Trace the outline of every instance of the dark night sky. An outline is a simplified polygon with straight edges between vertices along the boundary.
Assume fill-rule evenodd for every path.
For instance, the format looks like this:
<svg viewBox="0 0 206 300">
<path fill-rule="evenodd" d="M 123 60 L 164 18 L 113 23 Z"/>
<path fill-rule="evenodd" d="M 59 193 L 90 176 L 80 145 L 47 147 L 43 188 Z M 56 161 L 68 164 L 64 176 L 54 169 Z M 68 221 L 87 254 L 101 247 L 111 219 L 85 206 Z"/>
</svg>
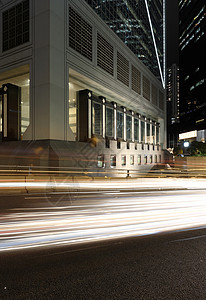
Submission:
<svg viewBox="0 0 206 300">
<path fill-rule="evenodd" d="M 167 22 L 166 23 L 166 27 L 167 51 L 167 67 L 169 67 L 174 63 L 178 64 L 178 0 L 166 0 L 166 18 Z"/>
</svg>

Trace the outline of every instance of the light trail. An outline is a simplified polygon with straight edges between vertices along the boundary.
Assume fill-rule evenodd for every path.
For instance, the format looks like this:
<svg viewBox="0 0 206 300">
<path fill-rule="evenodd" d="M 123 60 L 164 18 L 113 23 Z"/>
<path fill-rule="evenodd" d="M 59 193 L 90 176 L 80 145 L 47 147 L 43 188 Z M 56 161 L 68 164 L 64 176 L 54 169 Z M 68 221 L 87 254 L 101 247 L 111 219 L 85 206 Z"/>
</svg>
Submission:
<svg viewBox="0 0 206 300">
<path fill-rule="evenodd" d="M 94 189 L 89 193 L 81 193 L 72 201 L 69 200 L 69 193 L 56 192 L 48 194 L 48 201 L 44 207 L 38 207 L 38 203 L 45 203 L 45 196 L 36 195 L 27 197 L 25 195 L 25 204 L 29 201 L 38 201 L 35 208 L 28 208 L 24 211 L 19 209 L 10 210 L 1 215 L 0 224 L 0 251 L 5 251 L 38 247 L 60 245 L 68 245 L 86 243 L 96 241 L 153 234 L 163 232 L 193 228 L 201 228 L 206 226 L 206 189 L 205 180 L 161 180 L 139 180 L 133 181 L 128 181 L 104 182 L 104 185 L 100 185 L 100 182 L 84 182 L 78 183 L 80 191 L 85 188 Z M 62 197 L 63 194 L 66 197 L 61 204 L 62 206 L 53 207 L 49 206 L 50 201 L 57 203 L 58 197 Z M 168 184 L 174 190 L 161 192 L 158 189 L 168 188 Z M 150 192 L 147 188 L 154 184 L 157 190 Z M 146 191 L 142 192 L 132 191 L 135 189 L 142 188 L 146 186 Z M 94 193 L 98 185 L 102 191 Z M 182 187 L 182 190 L 175 190 L 175 186 L 177 188 Z M 123 189 L 132 189 L 126 192 Z M 112 188 L 111 193 L 107 191 Z M 71 192 L 75 195 L 75 191 Z M 114 185 L 117 190 L 114 190 Z"/>
<path fill-rule="evenodd" d="M 125 180 L 113 180 L 115 179 L 107 180 L 103 179 L 101 180 L 97 180 L 89 179 L 85 181 L 77 178 L 73 182 L 70 178 L 58 179 L 58 177 L 53 177 L 53 180 L 45 180 L 37 177 L 36 179 L 18 180 L 11 179 L 6 181 L 4 180 L 0 180 L 0 191 L 7 189 L 18 189 L 25 188 L 26 190 L 39 189 L 55 189 L 59 190 L 64 189 L 79 189 L 81 192 L 81 189 L 94 190 L 123 189 L 140 189 L 144 188 L 151 189 L 164 189 L 177 188 L 202 189 L 206 188 L 206 179 L 194 178 L 142 178 Z"/>
</svg>

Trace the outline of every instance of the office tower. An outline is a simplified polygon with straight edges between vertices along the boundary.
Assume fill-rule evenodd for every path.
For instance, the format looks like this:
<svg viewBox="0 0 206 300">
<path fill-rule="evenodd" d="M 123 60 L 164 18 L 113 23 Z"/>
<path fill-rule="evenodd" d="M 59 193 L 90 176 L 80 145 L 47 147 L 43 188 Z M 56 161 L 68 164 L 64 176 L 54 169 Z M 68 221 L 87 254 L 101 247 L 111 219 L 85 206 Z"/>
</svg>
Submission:
<svg viewBox="0 0 206 300">
<path fill-rule="evenodd" d="M 177 145 L 178 141 L 179 121 L 179 67 L 175 64 L 172 65 L 172 66 L 167 69 L 167 91 L 166 89 L 167 97 L 166 96 L 167 101 L 167 144 L 169 148 L 173 148 Z"/>
<path fill-rule="evenodd" d="M 85 0 L 105 22 L 119 37 L 131 50 L 153 73 L 156 76 L 161 80 L 164 87 L 165 81 L 165 1 L 159 0 L 148 1 L 146 0 L 138 0 L 140 1 L 132 0 L 127 1 L 121 0 Z"/>
<path fill-rule="evenodd" d="M 206 51 L 205 34 L 205 0 L 187 0 L 189 1 L 181 0 L 179 3 L 179 52 L 180 84 L 180 124 L 181 132 L 184 132 L 196 130 L 202 130 L 206 129 L 206 104 L 205 97 L 206 83 L 205 70 L 206 62 L 205 55 Z"/>
<path fill-rule="evenodd" d="M 0 137 L 0 160 L 6 156 L 8 164 L 17 161 L 26 164 L 61 167 L 65 166 L 82 173 L 90 170 L 91 176 L 102 175 L 117 176 L 119 169 L 124 171 L 122 175 L 141 170 L 150 170 L 155 164 L 163 162 L 163 149 L 166 145 L 165 125 L 165 92 L 162 84 L 141 60 L 119 38 L 84 0 L 54 0 L 44 1 L 28 0 L 18 1 L 9 0 L 0 2 L 0 14 L 2 22 L 0 58 L 0 114 L 1 118 Z M 147 46 L 145 41 L 146 33 L 151 35 L 150 26 L 138 17 L 136 21 L 136 28 L 140 34 L 139 25 L 146 31 L 138 36 L 142 41 L 142 56 L 151 53 L 150 65 L 156 59 L 152 35 Z M 8 112 L 15 108 L 15 122 L 10 122 Z M 146 17 L 154 23 L 153 16 L 149 14 L 144 6 Z M 153 27 L 154 35 L 160 24 Z M 162 64 L 163 53 L 158 52 Z M 159 43 L 157 36 L 155 42 Z"/>
</svg>

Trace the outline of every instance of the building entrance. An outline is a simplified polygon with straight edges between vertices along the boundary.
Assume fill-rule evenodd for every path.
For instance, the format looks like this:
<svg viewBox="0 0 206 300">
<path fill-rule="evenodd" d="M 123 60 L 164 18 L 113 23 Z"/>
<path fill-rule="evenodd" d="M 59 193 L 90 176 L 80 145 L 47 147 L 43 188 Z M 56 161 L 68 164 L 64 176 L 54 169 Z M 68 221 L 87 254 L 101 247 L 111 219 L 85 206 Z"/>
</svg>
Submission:
<svg viewBox="0 0 206 300">
<path fill-rule="evenodd" d="M 22 89 L 17 86 L 12 84 L 7 83 L 9 84 L 3 84 L 1 89 L 0 90 L 0 140 L 3 141 L 15 141 L 20 140 L 21 118 L 21 102 L 20 100 L 21 90 Z"/>
</svg>

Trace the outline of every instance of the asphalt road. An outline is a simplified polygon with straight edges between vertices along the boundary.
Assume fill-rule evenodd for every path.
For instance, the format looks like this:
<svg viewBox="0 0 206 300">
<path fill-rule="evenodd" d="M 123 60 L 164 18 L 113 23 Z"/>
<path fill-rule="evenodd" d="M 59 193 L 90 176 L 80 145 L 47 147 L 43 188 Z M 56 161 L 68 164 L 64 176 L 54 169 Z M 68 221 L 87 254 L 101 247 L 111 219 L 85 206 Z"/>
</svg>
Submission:
<svg viewBox="0 0 206 300">
<path fill-rule="evenodd" d="M 121 188 L 113 187 L 98 191 L 96 185 L 94 189 L 84 190 L 74 188 L 66 192 L 18 194 L 6 194 L 0 196 L 0 299 L 59 299 L 92 299 L 150 299 L 187 300 L 206 299 L 206 195 L 205 186 L 195 182 L 196 186 L 190 187 L 190 181 L 183 187 L 162 188 L 158 186 L 150 188 L 151 183 L 142 187 L 142 182 L 138 188 L 128 187 Z"/>
<path fill-rule="evenodd" d="M 80 245 L 48 248 L 9 252 L 1 252 L 0 257 L 0 299 L 71 299 L 92 299 L 145 299 L 197 300 L 206 300 L 206 229 L 192 231 L 185 231 L 174 233 L 124 239 Z"/>
</svg>

